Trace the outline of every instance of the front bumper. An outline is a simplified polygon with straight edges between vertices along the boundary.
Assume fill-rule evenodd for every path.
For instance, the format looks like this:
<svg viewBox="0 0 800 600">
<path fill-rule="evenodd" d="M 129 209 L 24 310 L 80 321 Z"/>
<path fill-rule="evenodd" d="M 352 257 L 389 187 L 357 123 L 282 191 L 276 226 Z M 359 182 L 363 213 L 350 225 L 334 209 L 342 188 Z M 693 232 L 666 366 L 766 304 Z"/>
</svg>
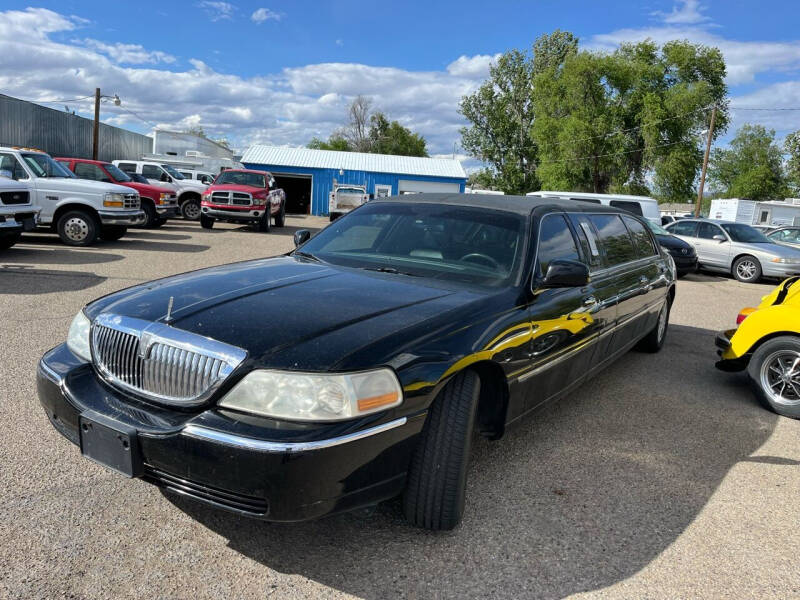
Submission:
<svg viewBox="0 0 800 600">
<path fill-rule="evenodd" d="M 128 209 L 130 210 L 108 211 L 97 211 L 103 225 L 109 225 L 132 226 L 143 224 L 146 220 L 145 213 L 139 209 Z"/>
<path fill-rule="evenodd" d="M 165 218 L 176 218 L 180 216 L 180 210 L 176 203 L 175 205 L 156 205 L 155 208 L 156 212 L 160 217 Z"/>
<path fill-rule="evenodd" d="M 690 256 L 671 254 L 676 266 L 676 270 L 681 274 L 684 274 L 696 271 L 698 263 L 696 255 Z"/>
<path fill-rule="evenodd" d="M 32 209 L 13 213 L 0 213 L 0 233 L 7 234 L 18 233 L 33 230 L 36 226 L 39 209 Z"/>
<path fill-rule="evenodd" d="M 800 264 L 784 264 L 762 261 L 762 273 L 764 277 L 779 278 L 783 279 L 794 276 L 800 275 Z"/>
<path fill-rule="evenodd" d="M 141 470 L 134 475 L 166 489 L 236 513 L 273 521 L 300 521 L 367 505 L 392 497 L 402 490 L 410 458 L 425 416 L 393 418 L 379 414 L 353 422 L 324 424 L 293 424 L 237 414 L 212 408 L 193 414 L 156 406 L 123 395 L 100 380 L 90 364 L 82 363 L 63 344 L 44 354 L 37 371 L 38 396 L 52 425 L 73 443 L 80 445 L 79 419 L 98 416 L 134 433 L 141 456 Z"/>
<path fill-rule="evenodd" d="M 267 206 L 242 207 L 211 205 L 204 203 L 201 206 L 201 213 L 206 216 L 216 219 L 228 221 L 241 222 L 251 222 L 260 220 L 267 210 Z"/>
</svg>

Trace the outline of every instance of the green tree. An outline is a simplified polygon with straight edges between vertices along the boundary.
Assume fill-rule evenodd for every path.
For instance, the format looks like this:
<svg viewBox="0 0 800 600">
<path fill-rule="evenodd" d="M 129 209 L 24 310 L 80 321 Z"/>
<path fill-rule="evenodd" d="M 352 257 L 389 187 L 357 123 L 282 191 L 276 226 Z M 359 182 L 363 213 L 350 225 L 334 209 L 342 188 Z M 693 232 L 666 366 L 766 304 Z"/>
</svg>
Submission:
<svg viewBox="0 0 800 600">
<path fill-rule="evenodd" d="M 781 149 L 775 142 L 775 130 L 767 130 L 761 125 L 744 124 L 737 132 L 727 149 L 718 148 L 713 151 L 709 165 L 709 176 L 710 182 L 722 197 L 736 197 L 754 200 L 765 200 L 783 198 L 788 193 Z"/>
<path fill-rule="evenodd" d="M 369 151 L 373 153 L 423 157 L 428 157 L 425 139 L 402 125 L 397 121 L 389 121 L 383 113 L 377 112 L 370 116 L 369 141 L 370 139 Z"/>
<path fill-rule="evenodd" d="M 353 151 L 348 141 L 336 133 L 331 135 L 327 141 L 314 137 L 307 145 L 308 148 L 313 149 L 327 150 L 348 151 Z"/>
<path fill-rule="evenodd" d="M 486 189 L 493 190 L 497 189 L 496 177 L 493 171 L 487 168 L 486 168 L 473 172 L 468 176 L 467 185 L 474 188 L 481 189 Z"/>
<path fill-rule="evenodd" d="M 784 151 L 788 156 L 786 164 L 786 174 L 787 182 L 790 187 L 793 194 L 800 194 L 800 130 L 788 134 L 784 143 Z"/>
<path fill-rule="evenodd" d="M 459 111 L 471 124 L 461 130 L 462 140 L 461 144 L 471 155 L 488 164 L 494 173 L 496 186 L 507 193 L 524 193 L 538 189 L 539 184 L 536 174 L 538 158 L 537 146 L 530 132 L 535 119 L 532 94 L 534 78 L 538 72 L 558 69 L 566 57 L 577 52 L 578 39 L 570 33 L 557 30 L 551 34 L 540 36 L 534 43 L 530 53 L 514 49 L 504 53 L 490 69 L 490 77 L 477 91 L 462 98 Z"/>
</svg>

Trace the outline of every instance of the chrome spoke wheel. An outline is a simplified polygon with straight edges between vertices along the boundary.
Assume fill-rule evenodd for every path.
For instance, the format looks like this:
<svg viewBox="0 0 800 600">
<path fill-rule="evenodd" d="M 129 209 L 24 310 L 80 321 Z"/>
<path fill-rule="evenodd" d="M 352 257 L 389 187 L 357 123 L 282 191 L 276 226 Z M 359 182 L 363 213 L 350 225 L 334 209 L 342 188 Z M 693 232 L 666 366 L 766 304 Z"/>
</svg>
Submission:
<svg viewBox="0 0 800 600">
<path fill-rule="evenodd" d="M 800 352 L 789 350 L 779 350 L 767 356 L 761 366 L 760 373 L 760 384 L 763 391 L 774 403 L 790 406 L 800 406 L 800 363 Z"/>
<path fill-rule="evenodd" d="M 194 220 L 198 219 L 200 215 L 200 208 L 199 204 L 192 201 L 188 201 L 183 208 L 184 215 L 187 219 Z"/>
<path fill-rule="evenodd" d="M 737 268 L 737 273 L 741 279 L 751 279 L 755 276 L 757 271 L 757 267 L 753 261 L 747 260 L 743 260 L 738 263 Z"/>
<path fill-rule="evenodd" d="M 85 220 L 78 217 L 72 217 L 65 222 L 64 230 L 65 235 L 73 242 L 82 242 L 89 236 L 89 225 Z"/>
</svg>

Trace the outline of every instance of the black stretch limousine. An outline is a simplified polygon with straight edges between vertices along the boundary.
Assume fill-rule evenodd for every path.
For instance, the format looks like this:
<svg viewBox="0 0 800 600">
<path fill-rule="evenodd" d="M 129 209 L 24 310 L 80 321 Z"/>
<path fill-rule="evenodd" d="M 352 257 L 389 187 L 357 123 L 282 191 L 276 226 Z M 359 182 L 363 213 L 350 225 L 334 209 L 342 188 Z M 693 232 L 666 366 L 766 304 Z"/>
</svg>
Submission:
<svg viewBox="0 0 800 600">
<path fill-rule="evenodd" d="M 76 315 L 65 343 L 45 353 L 38 367 L 38 395 L 53 426 L 81 449 L 83 455 L 126 476 L 142 478 L 161 487 L 238 513 L 275 521 L 298 521 L 372 504 L 403 493 L 406 517 L 414 524 L 433 529 L 455 528 L 462 516 L 471 433 L 475 428 L 491 439 L 501 438 L 506 427 L 543 403 L 571 391 L 634 346 L 655 352 L 663 345 L 674 291 L 675 265 L 640 218 L 614 208 L 549 198 L 423 194 L 371 201 L 311 237 L 305 229 L 295 233 L 296 250 L 287 255 L 215 267 L 135 286 L 91 302 Z"/>
</svg>

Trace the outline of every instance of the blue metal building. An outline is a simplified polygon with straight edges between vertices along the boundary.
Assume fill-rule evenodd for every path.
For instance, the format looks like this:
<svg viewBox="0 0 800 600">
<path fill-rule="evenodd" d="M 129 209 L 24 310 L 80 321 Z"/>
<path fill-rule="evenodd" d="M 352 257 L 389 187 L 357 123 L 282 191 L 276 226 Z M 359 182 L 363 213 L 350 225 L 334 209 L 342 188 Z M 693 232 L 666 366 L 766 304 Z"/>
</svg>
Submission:
<svg viewBox="0 0 800 600">
<path fill-rule="evenodd" d="M 459 161 L 451 159 L 413 157 L 254 145 L 243 154 L 241 161 L 246 168 L 264 170 L 272 173 L 280 187 L 287 192 L 287 211 L 291 213 L 322 215 L 328 214 L 328 199 L 335 183 L 343 184 L 366 185 L 368 194 L 374 197 L 425 192 L 441 192 L 464 193 L 466 175 Z"/>
</svg>

